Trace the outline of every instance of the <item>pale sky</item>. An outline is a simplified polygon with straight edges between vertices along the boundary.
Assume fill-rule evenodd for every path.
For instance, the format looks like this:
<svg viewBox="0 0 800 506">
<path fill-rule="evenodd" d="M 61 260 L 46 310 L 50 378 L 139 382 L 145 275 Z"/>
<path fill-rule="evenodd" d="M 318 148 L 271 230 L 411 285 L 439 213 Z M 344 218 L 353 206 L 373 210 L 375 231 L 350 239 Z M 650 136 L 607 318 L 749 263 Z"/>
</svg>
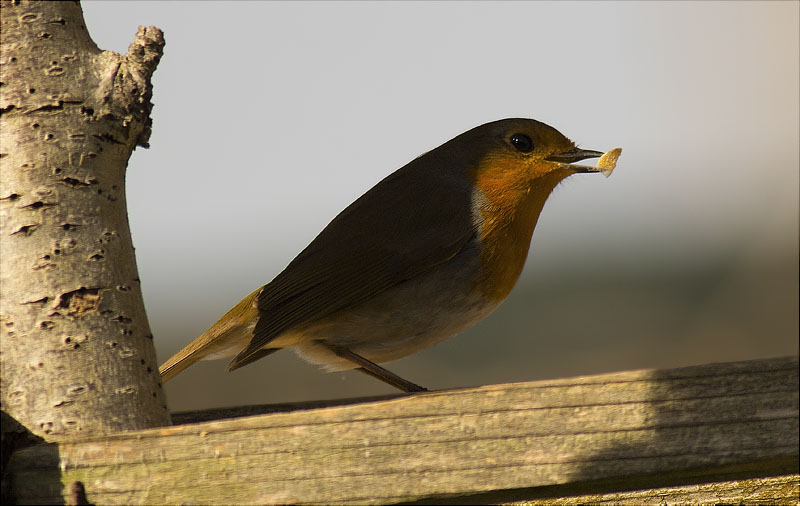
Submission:
<svg viewBox="0 0 800 506">
<path fill-rule="evenodd" d="M 166 50 L 154 78 L 152 148 L 136 150 L 131 159 L 128 172 L 129 215 L 150 321 L 156 331 L 170 319 L 193 318 L 180 342 L 188 342 L 243 296 L 271 279 L 342 209 L 378 181 L 423 152 L 478 124 L 506 117 L 532 117 L 551 125 L 587 149 L 624 148 L 614 176 L 578 175 L 556 189 L 541 218 L 526 269 L 561 270 L 577 260 L 582 263 L 690 261 L 732 252 L 750 263 L 798 254 L 799 76 L 798 2 L 279 2 L 82 2 L 90 33 L 100 48 L 125 52 L 139 25 L 155 25 L 165 31 Z"/>
</svg>

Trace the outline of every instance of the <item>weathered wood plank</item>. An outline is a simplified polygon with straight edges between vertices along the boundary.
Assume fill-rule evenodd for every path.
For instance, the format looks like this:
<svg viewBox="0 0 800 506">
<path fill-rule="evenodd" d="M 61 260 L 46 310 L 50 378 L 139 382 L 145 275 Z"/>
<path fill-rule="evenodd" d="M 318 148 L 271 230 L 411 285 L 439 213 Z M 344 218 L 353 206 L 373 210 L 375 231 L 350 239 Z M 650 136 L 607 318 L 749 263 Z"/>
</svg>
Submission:
<svg viewBox="0 0 800 506">
<path fill-rule="evenodd" d="M 657 505 L 716 504 L 797 505 L 800 501 L 800 474 L 782 476 L 695 484 L 675 487 L 665 487 L 642 490 L 630 490 L 600 494 L 587 494 L 571 496 L 558 496 L 557 486 L 549 490 L 538 490 L 541 498 L 506 504 L 517 506 L 537 506 L 541 505 L 556 506 L 562 505 L 611 504 L 619 506 L 637 506 L 649 504 Z"/>
<path fill-rule="evenodd" d="M 564 496 L 580 494 L 586 483 L 610 485 L 622 479 L 634 489 L 638 478 L 648 488 L 680 485 L 701 475 L 714 480 L 776 476 L 798 473 L 798 364 L 797 357 L 691 367 L 660 371 L 652 370 L 424 393 L 373 402 L 197 423 L 26 449 L 15 454 L 11 466 L 13 493 L 19 502 L 39 504 L 63 501 L 65 483 L 83 481 L 89 501 L 105 504 L 222 503 L 385 503 L 477 496 L 505 491 L 526 490 L 533 499 L 545 487 L 559 487 Z"/>
</svg>

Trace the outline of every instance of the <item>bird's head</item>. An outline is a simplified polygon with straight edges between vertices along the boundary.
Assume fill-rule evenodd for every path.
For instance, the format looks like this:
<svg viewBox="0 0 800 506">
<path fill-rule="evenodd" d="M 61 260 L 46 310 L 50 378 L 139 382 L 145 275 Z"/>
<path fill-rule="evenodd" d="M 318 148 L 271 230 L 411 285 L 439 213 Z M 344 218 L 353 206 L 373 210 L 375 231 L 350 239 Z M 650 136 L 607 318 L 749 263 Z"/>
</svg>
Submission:
<svg viewBox="0 0 800 506">
<path fill-rule="evenodd" d="M 586 172 L 603 172 L 602 168 L 574 164 L 579 161 L 602 156 L 602 152 L 578 148 L 572 141 L 555 129 L 536 120 L 515 118 L 501 120 L 479 126 L 454 139 L 464 153 L 468 154 L 469 175 L 472 186 L 472 214 L 482 246 L 483 273 L 478 284 L 481 290 L 493 299 L 500 301 L 507 296 L 519 276 L 526 258 L 532 234 L 540 213 L 549 195 L 558 183 L 572 174 Z"/>
<path fill-rule="evenodd" d="M 574 163 L 585 159 L 600 157 L 603 152 L 578 148 L 575 143 L 551 126 L 535 120 L 520 118 L 511 118 L 488 123 L 475 128 L 460 136 L 462 148 L 473 152 L 475 163 L 473 167 L 475 179 L 502 178 L 508 183 L 529 183 L 539 178 L 556 179 L 560 180 L 574 173 L 601 172 L 600 168 Z"/>
</svg>

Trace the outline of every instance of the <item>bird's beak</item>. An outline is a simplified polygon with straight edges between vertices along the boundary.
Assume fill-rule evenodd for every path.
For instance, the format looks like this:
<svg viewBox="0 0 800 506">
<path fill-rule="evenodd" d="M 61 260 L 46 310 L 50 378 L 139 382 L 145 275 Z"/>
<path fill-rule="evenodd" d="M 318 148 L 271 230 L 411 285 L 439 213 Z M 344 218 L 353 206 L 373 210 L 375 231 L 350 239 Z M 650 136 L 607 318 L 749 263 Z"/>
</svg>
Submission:
<svg viewBox="0 0 800 506">
<path fill-rule="evenodd" d="M 582 173 L 595 172 L 601 172 L 603 169 L 596 167 L 585 165 L 572 164 L 575 162 L 590 158 L 595 158 L 600 157 L 605 153 L 593 150 L 587 150 L 578 148 L 574 148 L 570 150 L 562 153 L 553 154 L 546 158 L 547 161 L 557 162 L 566 165 L 562 168 L 567 168 L 576 172 Z"/>
</svg>

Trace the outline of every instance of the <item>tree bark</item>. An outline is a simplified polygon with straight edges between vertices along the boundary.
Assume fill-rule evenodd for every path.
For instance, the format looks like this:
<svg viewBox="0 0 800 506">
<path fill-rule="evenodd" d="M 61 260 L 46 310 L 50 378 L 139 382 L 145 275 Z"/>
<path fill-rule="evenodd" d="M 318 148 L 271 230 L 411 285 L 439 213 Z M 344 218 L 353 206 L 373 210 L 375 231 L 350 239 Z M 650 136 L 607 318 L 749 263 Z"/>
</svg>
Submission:
<svg viewBox="0 0 800 506">
<path fill-rule="evenodd" d="M 140 288 L 127 217 L 124 181 L 127 162 L 135 146 L 146 146 L 150 132 L 151 90 L 150 78 L 162 54 L 164 43 L 160 29 L 140 27 L 126 55 L 99 50 L 88 34 L 79 2 L 2 1 L 2 55 L 0 59 L 0 316 L 3 411 L 33 433 L 49 441 L 164 425 L 170 422 Z"/>
</svg>

